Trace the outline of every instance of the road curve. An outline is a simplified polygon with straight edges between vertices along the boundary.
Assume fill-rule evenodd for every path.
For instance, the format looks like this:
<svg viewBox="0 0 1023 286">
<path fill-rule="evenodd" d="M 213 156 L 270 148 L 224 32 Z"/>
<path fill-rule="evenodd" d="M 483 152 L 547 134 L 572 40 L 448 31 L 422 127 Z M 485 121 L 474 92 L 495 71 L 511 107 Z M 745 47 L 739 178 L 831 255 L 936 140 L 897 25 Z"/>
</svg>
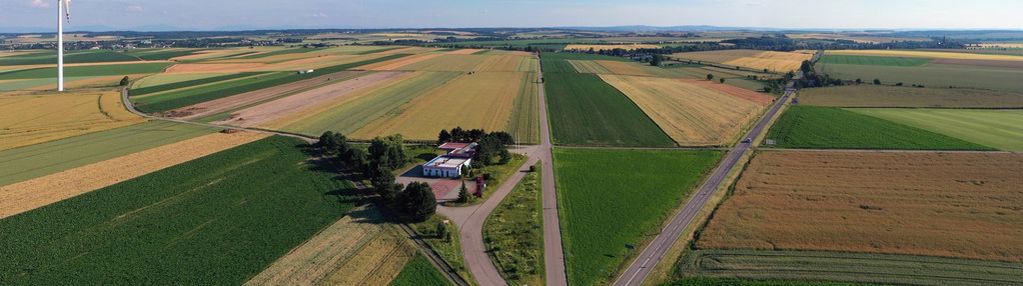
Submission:
<svg viewBox="0 0 1023 286">
<path fill-rule="evenodd" d="M 729 172 L 737 165 L 745 152 L 751 148 L 751 143 L 739 143 L 730 150 L 704 183 L 681 210 L 671 220 L 619 277 L 615 282 L 614 286 L 637 286 L 641 285 L 655 265 L 659 262 L 670 247 L 693 222 L 695 217 L 706 204 L 713 194 L 725 180 Z M 757 123 L 745 138 L 755 138 L 761 134 L 775 115 L 795 91 L 791 88 L 787 88 L 785 93 Z"/>
</svg>

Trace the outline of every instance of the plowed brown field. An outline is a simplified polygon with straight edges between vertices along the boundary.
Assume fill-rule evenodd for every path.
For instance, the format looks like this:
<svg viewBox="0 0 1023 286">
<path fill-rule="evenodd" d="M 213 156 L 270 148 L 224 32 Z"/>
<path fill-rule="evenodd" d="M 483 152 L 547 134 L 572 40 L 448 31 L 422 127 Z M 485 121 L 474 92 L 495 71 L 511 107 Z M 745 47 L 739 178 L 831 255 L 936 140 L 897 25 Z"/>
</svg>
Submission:
<svg viewBox="0 0 1023 286">
<path fill-rule="evenodd" d="M 921 255 L 1023 262 L 1023 187 L 1023 154 L 996 153 L 878 152 L 773 151 L 758 153 L 737 183 L 734 193 L 716 212 L 697 243 L 697 248 L 728 249 L 811 250 Z"/>
<path fill-rule="evenodd" d="M 21 213 L 137 177 L 240 145 L 262 139 L 268 135 L 258 133 L 240 132 L 231 134 L 216 133 L 186 140 L 68 170 L 18 183 L 0 187 L 0 219 Z"/>
</svg>

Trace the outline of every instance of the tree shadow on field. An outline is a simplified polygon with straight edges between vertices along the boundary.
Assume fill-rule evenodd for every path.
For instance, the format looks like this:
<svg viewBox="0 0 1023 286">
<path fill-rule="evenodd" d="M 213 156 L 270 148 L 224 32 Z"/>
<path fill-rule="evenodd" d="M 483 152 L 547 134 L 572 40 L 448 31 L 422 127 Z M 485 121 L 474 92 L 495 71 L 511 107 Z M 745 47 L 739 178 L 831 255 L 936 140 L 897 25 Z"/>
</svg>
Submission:
<svg viewBox="0 0 1023 286">
<path fill-rule="evenodd" d="M 339 189 L 330 191 L 323 193 L 323 199 L 327 201 L 333 201 L 343 205 L 352 204 L 356 206 L 360 206 L 366 204 L 366 199 L 361 196 L 361 190 L 354 187 L 346 187 L 348 188 Z"/>
<path fill-rule="evenodd" d="M 378 224 L 382 224 L 391 223 L 388 219 L 384 217 L 380 210 L 375 204 L 369 204 L 362 207 L 356 208 L 346 214 L 348 216 L 355 222 L 360 223 Z"/>
</svg>

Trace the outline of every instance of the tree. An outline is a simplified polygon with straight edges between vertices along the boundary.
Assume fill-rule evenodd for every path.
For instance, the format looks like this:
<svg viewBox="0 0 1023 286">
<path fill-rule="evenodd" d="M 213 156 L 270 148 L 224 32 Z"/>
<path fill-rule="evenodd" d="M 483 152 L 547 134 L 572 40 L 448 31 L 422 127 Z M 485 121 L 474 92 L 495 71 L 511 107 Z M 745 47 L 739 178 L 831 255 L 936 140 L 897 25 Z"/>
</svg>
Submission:
<svg viewBox="0 0 1023 286">
<path fill-rule="evenodd" d="M 122 86 L 127 86 L 130 82 L 129 77 L 127 76 L 125 76 L 120 80 L 119 85 Z"/>
<path fill-rule="evenodd" d="M 706 77 L 708 81 L 709 81 L 714 79 L 714 75 L 712 74 L 707 74 Z"/>
<path fill-rule="evenodd" d="M 422 182 L 414 182 L 409 184 L 399 196 L 399 207 L 411 220 L 419 222 L 424 221 L 436 213 L 436 200 L 429 184 Z"/>
<path fill-rule="evenodd" d="M 809 73 L 811 71 L 812 67 L 809 61 L 808 60 L 804 60 L 801 64 L 800 70 L 805 73 Z"/>
<path fill-rule="evenodd" d="M 857 84 L 861 84 L 862 83 L 862 79 L 858 78 L 855 80 L 856 85 Z"/>
<path fill-rule="evenodd" d="M 372 162 L 379 166 L 385 166 L 392 169 L 399 169 L 407 163 L 407 158 L 404 151 L 403 139 L 401 135 L 396 134 L 382 138 L 378 137 L 371 140 L 369 148 L 369 157 Z"/>
<path fill-rule="evenodd" d="M 392 169 L 380 166 L 374 173 L 375 173 L 371 180 L 374 190 L 380 197 L 389 202 L 393 201 L 397 194 L 394 187 L 395 183 L 395 178 Z"/>
<path fill-rule="evenodd" d="M 873 82 L 876 85 L 880 85 L 881 83 L 882 82 L 878 79 L 874 79 Z"/>
<path fill-rule="evenodd" d="M 461 203 L 465 203 L 469 201 L 471 198 L 468 192 L 468 190 L 465 181 L 462 181 L 462 184 L 459 190 L 457 201 L 457 202 Z"/>
<path fill-rule="evenodd" d="M 719 81 L 721 84 L 724 84 L 726 80 L 725 78 L 720 78 Z"/>
<path fill-rule="evenodd" d="M 663 60 L 663 55 L 659 54 L 654 54 L 650 62 L 650 65 L 653 66 L 659 66 L 662 64 Z"/>
<path fill-rule="evenodd" d="M 437 239 L 446 237 L 446 231 L 447 233 L 446 225 L 442 222 L 437 222 L 436 226 L 435 227 L 435 232 Z"/>
<path fill-rule="evenodd" d="M 450 133 L 446 130 L 441 130 L 438 136 L 438 140 L 437 144 L 440 145 L 451 141 L 452 137 Z"/>
</svg>

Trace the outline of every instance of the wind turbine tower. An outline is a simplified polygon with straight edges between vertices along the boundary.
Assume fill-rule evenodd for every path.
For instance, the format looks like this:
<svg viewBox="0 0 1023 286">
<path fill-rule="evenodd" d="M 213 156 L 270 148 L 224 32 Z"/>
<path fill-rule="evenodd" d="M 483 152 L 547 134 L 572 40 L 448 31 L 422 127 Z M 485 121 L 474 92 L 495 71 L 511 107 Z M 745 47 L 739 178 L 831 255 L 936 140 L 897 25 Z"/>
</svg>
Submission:
<svg viewBox="0 0 1023 286">
<path fill-rule="evenodd" d="M 58 16 L 58 29 L 57 33 L 58 43 L 58 91 L 60 92 L 64 91 L 64 61 L 63 57 L 64 53 L 63 36 L 63 29 L 64 19 L 65 17 L 70 24 L 70 15 L 69 10 L 70 0 L 57 0 Z"/>
</svg>

